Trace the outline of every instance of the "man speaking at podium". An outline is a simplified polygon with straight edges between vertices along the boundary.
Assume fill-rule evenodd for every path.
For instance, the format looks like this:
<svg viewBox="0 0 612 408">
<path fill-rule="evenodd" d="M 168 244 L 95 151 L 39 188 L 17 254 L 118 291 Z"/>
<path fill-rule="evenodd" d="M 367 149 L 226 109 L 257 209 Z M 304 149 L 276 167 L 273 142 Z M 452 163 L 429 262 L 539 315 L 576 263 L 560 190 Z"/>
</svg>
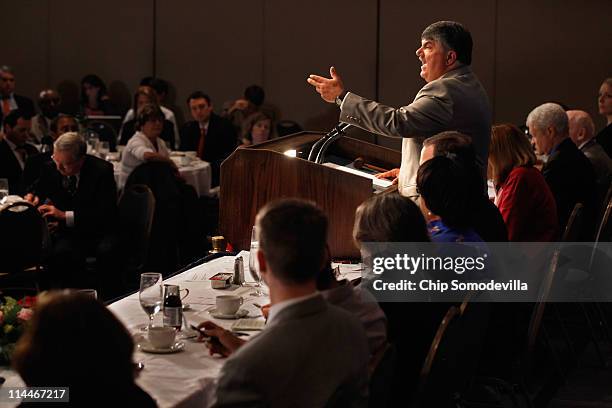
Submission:
<svg viewBox="0 0 612 408">
<path fill-rule="evenodd" d="M 416 191 L 416 179 L 423 139 L 443 131 L 454 130 L 470 136 L 480 165 L 486 169 L 491 126 L 491 110 L 486 92 L 471 68 L 472 40 L 470 32 L 457 22 L 442 21 L 432 24 L 424 30 L 421 36 L 421 47 L 415 52 L 422 64 L 420 75 L 427 83 L 418 93 L 411 104 L 396 109 L 359 96 L 346 90 L 341 78 L 334 67 L 330 68 L 331 79 L 311 74 L 307 80 L 317 91 L 326 102 L 335 103 L 340 106 L 340 121 L 350 124 L 371 132 L 387 136 L 403 138 L 401 168 L 391 170 L 378 176 L 397 179 L 400 194 L 414 199 L 419 196 Z"/>
</svg>

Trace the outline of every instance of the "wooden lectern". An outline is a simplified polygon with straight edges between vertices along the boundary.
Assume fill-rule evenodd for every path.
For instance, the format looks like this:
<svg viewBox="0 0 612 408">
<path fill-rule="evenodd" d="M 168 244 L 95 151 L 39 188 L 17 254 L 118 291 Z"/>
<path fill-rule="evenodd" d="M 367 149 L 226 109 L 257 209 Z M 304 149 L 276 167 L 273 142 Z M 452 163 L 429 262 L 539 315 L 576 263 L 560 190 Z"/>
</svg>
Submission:
<svg viewBox="0 0 612 408">
<path fill-rule="evenodd" d="M 329 218 L 329 233 L 328 240 L 333 258 L 359 258 L 359 252 L 353 242 L 352 233 L 355 209 L 373 194 L 372 181 L 367 178 L 305 160 L 311 147 L 325 133 L 302 132 L 254 145 L 237 149 L 221 164 L 220 213 L 220 231 L 236 250 L 248 250 L 250 246 L 250 234 L 258 210 L 269 201 L 283 197 L 294 197 L 313 201 L 325 211 Z M 348 137 L 343 137 L 336 141 L 327 152 L 326 157 L 337 157 L 351 161 L 359 157 L 369 164 L 386 169 L 398 168 L 402 159 L 400 152 Z M 298 157 L 289 157 L 283 153 L 292 149 L 298 151 Z"/>
</svg>

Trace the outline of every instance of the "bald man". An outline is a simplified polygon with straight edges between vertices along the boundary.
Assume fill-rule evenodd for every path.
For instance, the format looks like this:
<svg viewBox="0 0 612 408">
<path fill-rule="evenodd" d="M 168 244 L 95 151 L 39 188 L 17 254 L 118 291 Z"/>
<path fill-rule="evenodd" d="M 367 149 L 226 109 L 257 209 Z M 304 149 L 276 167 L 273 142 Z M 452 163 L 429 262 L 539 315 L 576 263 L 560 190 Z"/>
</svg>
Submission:
<svg viewBox="0 0 612 408">
<path fill-rule="evenodd" d="M 612 178 L 612 161 L 600 144 L 595 140 L 595 126 L 593 120 L 587 112 L 578 110 L 571 110 L 566 112 L 569 120 L 569 135 L 571 139 L 590 161 L 596 174 L 597 180 L 597 184 L 607 189 Z"/>
</svg>

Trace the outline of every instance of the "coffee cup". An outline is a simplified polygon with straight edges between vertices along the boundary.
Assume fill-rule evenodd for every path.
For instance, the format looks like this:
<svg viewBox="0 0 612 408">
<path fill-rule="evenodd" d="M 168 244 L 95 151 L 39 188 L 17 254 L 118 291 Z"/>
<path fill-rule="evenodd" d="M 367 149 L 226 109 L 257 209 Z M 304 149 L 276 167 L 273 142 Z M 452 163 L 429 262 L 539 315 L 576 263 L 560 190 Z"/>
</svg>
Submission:
<svg viewBox="0 0 612 408">
<path fill-rule="evenodd" d="M 239 296 L 233 295 L 221 295 L 216 297 L 216 302 L 217 312 L 221 314 L 230 315 L 234 315 L 238 311 L 240 307 L 243 303 L 243 298 Z"/>
<path fill-rule="evenodd" d="M 148 337 L 149 341 L 153 347 L 161 349 L 165 349 L 169 348 L 174 344 L 175 340 L 176 333 L 176 329 L 172 327 L 162 326 L 153 326 L 149 328 L 148 333 Z"/>
</svg>

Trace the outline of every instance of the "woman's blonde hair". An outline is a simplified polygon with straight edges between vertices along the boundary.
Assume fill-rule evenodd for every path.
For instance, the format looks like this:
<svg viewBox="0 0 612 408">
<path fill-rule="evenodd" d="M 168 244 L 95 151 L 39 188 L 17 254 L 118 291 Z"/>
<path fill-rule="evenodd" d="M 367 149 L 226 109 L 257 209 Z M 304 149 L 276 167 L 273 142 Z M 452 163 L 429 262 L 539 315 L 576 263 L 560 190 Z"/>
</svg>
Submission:
<svg viewBox="0 0 612 408">
<path fill-rule="evenodd" d="M 529 167 L 533 166 L 536 162 L 536 157 L 532 147 L 526 135 L 519 130 L 515 125 L 509 124 L 493 125 L 489 151 L 488 163 L 489 167 L 489 176 L 493 181 L 496 186 L 504 183 L 510 173 L 514 168 L 522 166 Z"/>
</svg>

